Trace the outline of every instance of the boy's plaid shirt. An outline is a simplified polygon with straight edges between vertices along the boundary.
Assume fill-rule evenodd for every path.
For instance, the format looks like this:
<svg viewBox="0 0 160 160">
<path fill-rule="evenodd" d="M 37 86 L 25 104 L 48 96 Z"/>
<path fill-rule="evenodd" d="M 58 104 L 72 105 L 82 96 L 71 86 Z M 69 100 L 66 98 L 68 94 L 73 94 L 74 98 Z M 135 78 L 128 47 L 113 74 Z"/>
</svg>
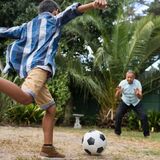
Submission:
<svg viewBox="0 0 160 160">
<path fill-rule="evenodd" d="M 81 4 L 77 3 L 74 3 L 74 4 L 68 7 L 62 12 L 56 16 L 54 16 L 50 13 L 48 12 L 44 12 L 40 14 L 29 22 L 25 23 L 20 26 L 13 27 L 8 29 L 6 28 L 1 27 L 0 30 L 0 38 L 5 37 L 13 38 L 16 39 L 13 43 L 8 46 L 6 53 L 6 66 L 4 70 L 4 73 L 8 72 L 10 69 L 14 69 L 18 73 L 21 78 L 25 78 L 30 70 L 38 66 L 50 67 L 52 74 L 54 74 L 55 70 L 55 57 L 57 50 L 62 28 L 64 24 L 69 23 L 67 22 L 82 14 L 77 12 L 77 7 Z"/>
</svg>

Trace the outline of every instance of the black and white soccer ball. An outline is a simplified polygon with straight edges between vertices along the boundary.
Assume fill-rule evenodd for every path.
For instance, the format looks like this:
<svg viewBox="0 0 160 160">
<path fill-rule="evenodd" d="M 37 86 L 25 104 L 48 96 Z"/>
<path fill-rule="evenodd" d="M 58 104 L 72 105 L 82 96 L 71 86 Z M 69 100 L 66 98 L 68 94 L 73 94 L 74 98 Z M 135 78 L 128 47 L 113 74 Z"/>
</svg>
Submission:
<svg viewBox="0 0 160 160">
<path fill-rule="evenodd" d="M 82 146 L 85 152 L 86 152 L 90 155 L 98 155 L 102 153 L 105 149 L 107 145 L 107 140 L 104 134 L 100 131 L 96 130 L 91 130 L 93 131 L 90 131 L 84 134 L 83 138 L 82 139 Z"/>
</svg>

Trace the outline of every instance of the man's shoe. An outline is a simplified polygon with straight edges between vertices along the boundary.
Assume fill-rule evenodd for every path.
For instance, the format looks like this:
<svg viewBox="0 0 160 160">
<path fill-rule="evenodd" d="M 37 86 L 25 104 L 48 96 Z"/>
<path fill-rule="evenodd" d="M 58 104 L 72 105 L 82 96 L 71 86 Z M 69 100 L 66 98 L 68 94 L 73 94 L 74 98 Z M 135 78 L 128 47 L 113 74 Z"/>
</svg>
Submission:
<svg viewBox="0 0 160 160">
<path fill-rule="evenodd" d="M 114 132 L 117 137 L 120 137 L 121 134 L 116 132 Z"/>
<path fill-rule="evenodd" d="M 150 134 L 147 134 L 143 136 L 146 138 L 150 137 Z"/>
<path fill-rule="evenodd" d="M 56 151 L 55 147 L 51 146 L 42 146 L 42 148 L 40 154 L 41 157 L 51 159 L 58 159 L 56 160 L 60 159 L 64 159 L 65 157 L 66 156 Z"/>
</svg>

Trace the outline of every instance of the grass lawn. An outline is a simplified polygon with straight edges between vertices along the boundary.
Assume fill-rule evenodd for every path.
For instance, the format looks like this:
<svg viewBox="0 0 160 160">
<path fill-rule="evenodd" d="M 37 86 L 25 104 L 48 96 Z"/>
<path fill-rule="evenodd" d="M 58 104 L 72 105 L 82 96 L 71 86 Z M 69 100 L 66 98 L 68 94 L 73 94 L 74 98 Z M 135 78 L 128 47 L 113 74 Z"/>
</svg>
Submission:
<svg viewBox="0 0 160 160">
<path fill-rule="evenodd" d="M 71 127 L 55 127 L 54 134 L 54 144 L 58 150 L 66 155 L 66 160 L 160 160 L 160 133 L 151 133 L 151 136 L 147 138 L 144 138 L 142 132 L 130 131 L 123 129 L 121 137 L 117 137 L 112 129 L 104 129 L 93 127 L 84 127 L 81 129 L 75 129 Z M 43 143 L 43 134 L 41 128 L 31 127 L 18 127 L 4 126 L 0 126 L 0 160 L 40 160 L 39 156 L 39 152 Z M 82 138 L 85 133 L 92 129 L 96 129 L 102 131 L 106 135 L 107 141 L 107 147 L 105 151 L 99 156 L 90 156 L 83 151 L 81 144 Z"/>
</svg>

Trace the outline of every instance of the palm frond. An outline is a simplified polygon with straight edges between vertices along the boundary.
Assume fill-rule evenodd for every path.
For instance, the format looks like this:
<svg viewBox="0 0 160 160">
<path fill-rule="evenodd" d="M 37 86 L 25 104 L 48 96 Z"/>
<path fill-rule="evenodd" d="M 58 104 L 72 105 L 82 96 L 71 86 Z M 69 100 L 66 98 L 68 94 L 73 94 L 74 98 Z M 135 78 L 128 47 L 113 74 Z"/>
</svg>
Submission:
<svg viewBox="0 0 160 160">
<path fill-rule="evenodd" d="M 129 44 L 127 57 L 125 67 L 125 71 L 129 64 L 132 64 L 132 61 L 136 61 L 134 60 L 140 61 L 144 58 L 146 53 L 146 49 L 149 43 L 150 38 L 153 30 L 154 26 L 153 22 L 151 21 L 151 17 L 146 17 L 136 23 L 135 26 L 135 30 L 129 41 Z"/>
</svg>

